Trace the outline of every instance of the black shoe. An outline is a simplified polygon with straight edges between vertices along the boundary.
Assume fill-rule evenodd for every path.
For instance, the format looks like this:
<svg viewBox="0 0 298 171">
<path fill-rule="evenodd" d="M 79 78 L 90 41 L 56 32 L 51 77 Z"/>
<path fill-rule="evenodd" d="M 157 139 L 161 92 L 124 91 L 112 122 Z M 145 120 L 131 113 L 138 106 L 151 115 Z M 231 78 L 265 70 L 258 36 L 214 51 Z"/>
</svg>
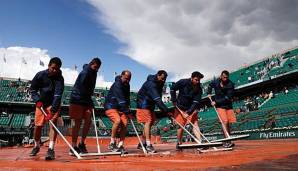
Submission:
<svg viewBox="0 0 298 171">
<path fill-rule="evenodd" d="M 47 152 L 47 154 L 45 158 L 45 160 L 54 160 L 55 158 L 55 151 L 54 150 L 49 148 Z"/>
<path fill-rule="evenodd" d="M 115 144 L 117 143 L 110 143 L 108 147 L 109 150 L 113 151 L 117 151 L 118 149 L 117 145 Z"/>
<path fill-rule="evenodd" d="M 234 148 L 235 144 L 231 142 L 231 144 L 230 142 L 232 148 L 233 146 Z"/>
<path fill-rule="evenodd" d="M 30 156 L 36 156 L 39 151 L 40 151 L 40 147 L 34 147 L 29 155 Z"/>
<path fill-rule="evenodd" d="M 179 151 L 183 151 L 181 150 L 183 149 L 178 146 L 182 144 L 181 143 L 177 143 L 176 146 L 176 150 Z"/>
<path fill-rule="evenodd" d="M 146 146 L 146 149 L 148 153 L 156 153 L 156 152 L 153 146 L 152 145 L 151 143 L 149 146 Z"/>
<path fill-rule="evenodd" d="M 139 143 L 137 147 L 137 149 L 142 150 L 142 147 L 140 143 Z M 143 144 L 143 145 L 145 149 L 147 145 L 145 144 Z"/>
<path fill-rule="evenodd" d="M 224 142 L 223 145 L 224 148 L 230 148 L 235 146 L 235 144 L 230 142 Z"/>
<path fill-rule="evenodd" d="M 128 152 L 123 148 L 125 147 L 122 146 L 118 147 L 118 148 L 116 152 L 121 152 L 121 154 L 128 154 Z"/>
<path fill-rule="evenodd" d="M 86 145 L 83 143 L 79 143 L 78 147 L 81 153 L 83 154 L 88 153 L 87 148 L 86 150 Z"/>
<path fill-rule="evenodd" d="M 79 148 L 76 146 L 74 147 L 73 147 L 75 151 L 79 154 L 81 153 Z M 71 148 L 69 151 L 69 155 L 74 156 L 75 155 L 73 151 L 72 150 Z"/>
<path fill-rule="evenodd" d="M 208 150 L 210 148 L 206 146 L 207 147 L 201 147 L 197 148 L 197 151 Z"/>
</svg>

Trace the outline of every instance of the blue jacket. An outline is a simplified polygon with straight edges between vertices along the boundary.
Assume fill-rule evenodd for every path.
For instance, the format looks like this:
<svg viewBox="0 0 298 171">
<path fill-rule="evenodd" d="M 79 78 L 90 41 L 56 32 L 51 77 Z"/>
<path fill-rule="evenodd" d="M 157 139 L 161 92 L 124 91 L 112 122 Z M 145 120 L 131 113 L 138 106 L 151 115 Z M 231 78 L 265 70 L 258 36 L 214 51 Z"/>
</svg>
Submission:
<svg viewBox="0 0 298 171">
<path fill-rule="evenodd" d="M 195 88 L 192 86 L 191 79 L 182 79 L 172 85 L 171 89 L 170 94 L 171 92 L 171 98 L 172 102 L 176 102 L 178 107 L 182 110 L 186 111 L 188 114 L 192 114 L 194 111 L 195 110 L 199 108 L 199 106 L 202 94 L 202 89 L 200 84 L 196 87 Z M 176 91 L 179 91 L 178 98 L 177 100 L 176 96 Z"/>
<path fill-rule="evenodd" d="M 124 114 L 129 114 L 130 110 L 129 111 L 130 101 L 130 85 L 128 84 L 123 84 L 123 83 L 120 76 L 115 77 L 115 81 L 111 87 L 106 98 L 105 97 L 105 102 L 104 106 L 105 110 L 112 109 L 118 109 L 116 110 L 126 113 Z"/>
<path fill-rule="evenodd" d="M 221 80 L 219 79 L 218 79 L 211 81 L 211 82 L 208 87 L 207 93 L 210 94 L 212 93 L 212 89 L 216 90 L 215 91 L 215 95 L 214 100 L 216 102 L 216 106 L 217 108 L 232 109 L 232 101 L 234 94 L 234 84 L 232 81 L 228 80 L 227 84 L 222 87 L 221 86 L 220 84 Z"/>
<path fill-rule="evenodd" d="M 64 79 L 61 72 L 58 75 L 54 76 L 49 76 L 48 70 L 44 70 L 37 73 L 32 80 L 30 90 L 32 97 L 32 98 L 35 103 L 39 101 L 41 101 L 45 107 L 52 106 L 52 112 L 56 113 L 60 107 L 61 105 L 61 100 L 64 89 Z"/>
<path fill-rule="evenodd" d="M 137 108 L 140 109 L 148 109 L 152 111 L 154 111 L 155 107 L 155 103 L 158 106 L 161 111 L 168 113 L 169 111 L 169 110 L 161 100 L 162 92 L 164 84 L 160 84 L 157 80 L 157 75 L 150 75 L 147 77 L 147 81 L 143 84 L 141 88 L 138 92 L 137 97 Z"/>
<path fill-rule="evenodd" d="M 77 78 L 71 93 L 70 98 L 70 103 L 73 104 L 77 104 L 85 106 L 89 106 L 94 107 L 94 105 L 91 96 L 93 95 L 95 87 L 97 75 L 97 72 L 92 70 L 90 67 L 90 65 L 85 64 L 82 71 L 79 74 Z"/>
</svg>

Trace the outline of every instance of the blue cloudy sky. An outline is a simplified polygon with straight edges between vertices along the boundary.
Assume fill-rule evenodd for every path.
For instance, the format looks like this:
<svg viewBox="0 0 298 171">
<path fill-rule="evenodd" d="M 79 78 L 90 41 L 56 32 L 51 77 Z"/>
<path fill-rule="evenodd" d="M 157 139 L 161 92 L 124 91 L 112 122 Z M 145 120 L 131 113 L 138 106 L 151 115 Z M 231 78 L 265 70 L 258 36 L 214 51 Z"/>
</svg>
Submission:
<svg viewBox="0 0 298 171">
<path fill-rule="evenodd" d="M 138 89 L 149 74 L 154 73 L 159 69 L 165 69 L 170 73 L 169 80 L 176 80 L 182 77 L 188 77 L 192 71 L 198 70 L 205 74 L 207 79 L 224 69 L 234 70 L 240 67 L 245 63 L 251 63 L 270 55 L 298 45 L 297 1 L 286 0 L 282 1 L 256 0 L 252 3 L 245 0 L 206 1 L 202 0 L 191 0 L 187 1 L 179 0 L 164 1 L 160 0 L 119 0 L 4 0 L 0 0 L 0 59 L 0 76 L 11 77 L 19 77 L 29 79 L 33 77 L 35 72 L 45 67 L 39 65 L 41 61 L 45 63 L 53 56 L 60 56 L 63 60 L 63 70 L 67 83 L 73 83 L 78 72 L 84 63 L 88 62 L 93 56 L 99 56 L 103 62 L 99 77 L 97 86 L 108 86 L 113 80 L 113 73 L 126 69 L 132 70 L 133 77 L 131 82 L 133 89 Z M 78 65 L 78 71 L 74 70 L 74 65 Z M 24 58 L 27 64 L 22 63 Z"/>
</svg>

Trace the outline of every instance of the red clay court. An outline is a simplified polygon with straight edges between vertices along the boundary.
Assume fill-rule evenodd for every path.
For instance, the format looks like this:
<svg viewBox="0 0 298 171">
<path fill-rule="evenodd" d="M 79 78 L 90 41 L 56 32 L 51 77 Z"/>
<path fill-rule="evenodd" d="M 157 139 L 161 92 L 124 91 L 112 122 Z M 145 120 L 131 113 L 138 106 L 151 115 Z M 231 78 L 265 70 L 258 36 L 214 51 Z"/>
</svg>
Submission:
<svg viewBox="0 0 298 171">
<path fill-rule="evenodd" d="M 112 156 L 100 157 L 92 156 L 79 160 L 74 157 L 68 155 L 68 149 L 61 140 L 56 146 L 56 159 L 53 161 L 45 161 L 44 158 L 47 148 L 43 146 L 40 153 L 34 157 L 29 157 L 31 148 L 18 147 L 8 148 L 2 148 L 0 151 L 0 166 L 1 170 L 46 170 L 50 169 L 59 170 L 206 170 L 280 170 L 297 170 L 298 166 L 297 160 L 298 158 L 298 139 L 280 139 L 276 140 L 238 140 L 233 151 L 199 153 L 194 149 L 188 149 L 181 152 L 175 151 L 175 143 L 161 144 L 154 144 L 155 147 L 158 152 L 167 152 L 167 155 L 158 155 L 143 157 L 128 157 Z M 142 151 L 136 149 L 137 140 L 131 137 L 126 144 L 127 151 L 131 154 L 142 154 Z M 95 152 L 96 148 L 94 139 L 87 142 L 89 152 Z M 107 151 L 107 141 L 102 141 L 102 151 Z M 94 146 L 89 145 L 94 143 Z"/>
</svg>

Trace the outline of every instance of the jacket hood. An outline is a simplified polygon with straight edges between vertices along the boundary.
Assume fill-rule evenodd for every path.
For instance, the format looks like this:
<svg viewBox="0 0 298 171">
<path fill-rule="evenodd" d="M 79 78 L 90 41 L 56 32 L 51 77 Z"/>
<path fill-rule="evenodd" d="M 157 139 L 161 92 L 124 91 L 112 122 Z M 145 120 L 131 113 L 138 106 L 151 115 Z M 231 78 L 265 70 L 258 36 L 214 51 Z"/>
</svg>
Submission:
<svg viewBox="0 0 298 171">
<path fill-rule="evenodd" d="M 84 64 L 83 66 L 83 70 L 88 69 L 89 65 L 88 64 Z"/>
<path fill-rule="evenodd" d="M 83 66 L 83 70 L 85 70 L 91 73 L 95 74 L 98 72 L 93 70 L 92 70 L 89 64 L 84 64 Z"/>
<path fill-rule="evenodd" d="M 156 75 L 150 75 L 147 77 L 147 81 L 156 81 L 157 80 Z"/>
<path fill-rule="evenodd" d="M 121 82 L 121 76 L 119 75 L 115 77 L 115 82 Z"/>
</svg>

